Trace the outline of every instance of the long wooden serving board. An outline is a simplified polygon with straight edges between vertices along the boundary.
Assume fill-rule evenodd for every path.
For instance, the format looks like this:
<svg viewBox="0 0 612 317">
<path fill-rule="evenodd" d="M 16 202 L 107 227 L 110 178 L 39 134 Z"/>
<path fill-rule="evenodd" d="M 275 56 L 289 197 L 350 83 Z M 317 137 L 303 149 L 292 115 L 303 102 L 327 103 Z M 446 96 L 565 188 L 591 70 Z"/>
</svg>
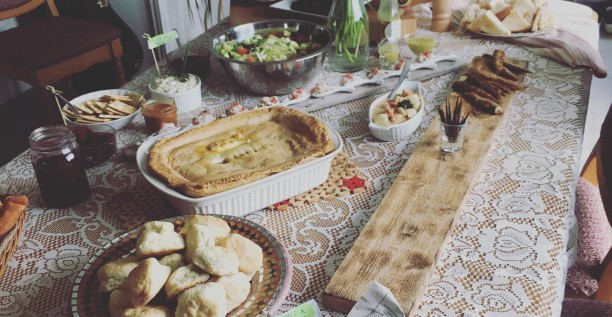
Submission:
<svg viewBox="0 0 612 317">
<path fill-rule="evenodd" d="M 427 285 L 436 262 L 438 254 L 468 191 L 471 187 L 474 176 L 477 175 L 495 137 L 496 132 L 507 111 L 514 92 L 503 97 L 500 103 L 503 109 L 503 114 L 493 115 L 475 112 L 469 117 L 463 149 L 455 153 L 444 153 L 439 150 L 439 117 L 433 120 L 406 164 L 325 289 L 322 300 L 325 307 L 343 312 L 348 313 L 373 281 L 377 281 L 390 289 L 405 313 L 410 312 L 421 293 Z M 526 68 L 527 62 L 521 61 L 516 63 Z"/>
</svg>

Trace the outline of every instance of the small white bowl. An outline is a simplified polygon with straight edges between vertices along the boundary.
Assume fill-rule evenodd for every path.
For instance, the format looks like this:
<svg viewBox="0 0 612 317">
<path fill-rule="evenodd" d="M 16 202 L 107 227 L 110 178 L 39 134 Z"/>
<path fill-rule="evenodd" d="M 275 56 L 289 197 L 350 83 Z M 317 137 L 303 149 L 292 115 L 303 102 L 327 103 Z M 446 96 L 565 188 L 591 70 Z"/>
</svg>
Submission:
<svg viewBox="0 0 612 317">
<path fill-rule="evenodd" d="M 418 94 L 421 100 L 421 105 L 416 115 L 413 117 L 402 123 L 385 127 L 376 124 L 372 121 L 373 113 L 376 107 L 387 100 L 388 94 L 385 94 L 374 101 L 369 108 L 369 127 L 373 136 L 382 141 L 398 141 L 406 138 L 412 134 L 419 126 L 424 115 L 424 108 L 425 106 L 421 91 L 421 83 L 414 81 L 404 81 L 400 86 L 398 90 L 398 94 L 403 90 L 408 89 Z"/>
<path fill-rule="evenodd" d="M 177 113 L 185 113 L 197 109 L 202 103 L 201 84 L 201 80 L 198 76 L 191 74 L 197 79 L 197 85 L 185 91 L 178 93 L 166 93 L 158 91 L 153 87 L 153 83 L 149 84 L 149 89 L 153 98 L 158 97 L 166 97 L 171 98 L 174 100 L 177 107 Z"/>
<path fill-rule="evenodd" d="M 66 121 L 69 125 L 80 125 L 90 127 L 94 132 L 98 132 L 96 127 L 102 125 L 108 125 L 112 127 L 116 130 L 119 130 L 123 128 L 128 125 L 141 110 L 139 106 L 137 111 L 131 114 L 119 119 L 117 119 L 107 122 L 91 124 L 72 121 L 70 118 L 65 117 Z M 105 95 L 126 96 L 129 94 L 137 94 L 142 95 L 139 93 L 131 90 L 121 89 L 111 89 L 107 90 L 103 90 L 97 91 L 82 95 L 69 101 L 75 105 L 89 100 L 96 99 Z"/>
</svg>

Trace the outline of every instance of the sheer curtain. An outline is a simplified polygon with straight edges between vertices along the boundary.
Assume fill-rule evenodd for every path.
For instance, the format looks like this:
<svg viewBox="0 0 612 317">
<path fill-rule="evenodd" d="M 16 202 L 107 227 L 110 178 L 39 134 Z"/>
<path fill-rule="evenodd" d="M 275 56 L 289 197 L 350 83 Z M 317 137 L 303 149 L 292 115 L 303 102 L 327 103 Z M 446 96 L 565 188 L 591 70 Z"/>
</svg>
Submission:
<svg viewBox="0 0 612 317">
<path fill-rule="evenodd" d="M 176 28 L 179 34 L 181 43 L 185 43 L 203 33 L 204 31 L 203 23 L 204 11 L 203 7 L 209 1 L 205 0 L 150 0 L 151 11 L 153 16 L 154 28 L 157 34 L 171 31 Z M 210 0 L 212 7 L 212 19 L 208 25 L 209 28 L 218 23 L 219 20 L 229 16 L 230 10 L 230 0 Z M 174 50 L 178 47 L 174 41 L 165 45 L 165 52 L 169 52 Z M 196 10 L 196 1 L 198 2 L 199 10 Z M 189 6 L 194 14 L 190 15 Z"/>
</svg>

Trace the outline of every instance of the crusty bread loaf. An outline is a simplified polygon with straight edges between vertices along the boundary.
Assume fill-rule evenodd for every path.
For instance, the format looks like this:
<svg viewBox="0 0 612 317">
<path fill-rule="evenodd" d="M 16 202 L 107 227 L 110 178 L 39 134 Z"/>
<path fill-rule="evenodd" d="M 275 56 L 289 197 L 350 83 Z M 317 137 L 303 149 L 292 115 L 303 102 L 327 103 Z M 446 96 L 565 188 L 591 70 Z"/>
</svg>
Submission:
<svg viewBox="0 0 612 317">
<path fill-rule="evenodd" d="M 13 228 L 29 203 L 27 196 L 12 196 L 8 195 L 4 200 L 0 200 L 0 237 L 4 236 L 7 233 Z"/>
</svg>

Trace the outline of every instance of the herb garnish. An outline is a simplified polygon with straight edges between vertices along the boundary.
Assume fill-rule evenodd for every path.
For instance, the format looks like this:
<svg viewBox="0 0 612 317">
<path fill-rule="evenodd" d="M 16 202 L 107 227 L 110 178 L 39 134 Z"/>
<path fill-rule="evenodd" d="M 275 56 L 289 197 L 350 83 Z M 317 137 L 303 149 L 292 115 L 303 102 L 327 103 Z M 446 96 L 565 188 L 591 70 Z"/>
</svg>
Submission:
<svg viewBox="0 0 612 317">
<path fill-rule="evenodd" d="M 410 100 L 408 99 L 406 99 L 399 102 L 398 103 L 398 107 L 400 107 L 406 110 L 409 109 L 414 108 L 414 106 Z"/>
</svg>

